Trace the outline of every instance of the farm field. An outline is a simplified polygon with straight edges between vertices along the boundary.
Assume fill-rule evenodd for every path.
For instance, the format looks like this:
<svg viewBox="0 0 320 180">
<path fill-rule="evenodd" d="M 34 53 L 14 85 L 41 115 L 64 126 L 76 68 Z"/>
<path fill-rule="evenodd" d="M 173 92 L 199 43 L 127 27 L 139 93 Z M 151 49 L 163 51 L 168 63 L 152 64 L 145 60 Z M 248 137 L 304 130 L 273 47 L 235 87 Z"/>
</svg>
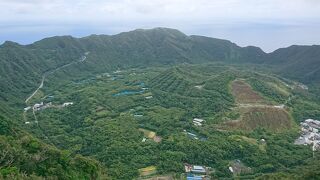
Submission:
<svg viewBox="0 0 320 180">
<path fill-rule="evenodd" d="M 236 80 L 231 83 L 231 85 L 232 93 L 235 98 L 237 102 L 237 103 L 244 104 L 260 103 L 264 103 L 266 102 L 263 97 L 256 92 L 252 90 L 251 86 L 242 80 Z"/>
<path fill-rule="evenodd" d="M 199 6 L 181 1 L 167 3 L 152 1 L 127 1 L 103 2 L 101 7 L 93 8 L 97 4 L 80 1 L 63 5 L 62 1 L 15 1 L 0 4 L 5 6 L 3 13 L 14 12 L 21 16 L 15 25 L 9 22 L 14 16 L 3 16 L 11 32 L 3 25 L 2 29 L 10 36 L 25 31 L 25 27 L 34 30 L 12 38 L 23 41 L 14 42 L 5 38 L 0 47 L 0 180 L 41 179 L 56 180 L 192 180 L 196 179 L 241 180 L 271 180 L 278 179 L 298 180 L 320 179 L 320 45 L 295 45 L 285 48 L 276 49 L 272 52 L 264 52 L 266 47 L 240 46 L 229 40 L 183 33 L 178 30 L 169 28 L 139 29 L 126 32 L 115 32 L 128 26 L 137 26 L 132 23 L 119 23 L 118 20 L 130 21 L 141 18 L 140 24 L 155 19 L 148 26 L 159 23 L 164 25 L 163 16 L 173 26 L 181 26 L 183 22 L 195 27 L 187 33 L 197 32 L 212 34 L 199 26 L 214 26 L 218 24 L 201 21 L 201 16 L 208 20 L 201 8 L 218 8 L 222 10 L 209 12 L 221 27 L 232 24 L 242 26 L 229 31 L 244 33 L 243 27 L 249 25 L 251 29 L 267 31 L 299 27 L 295 25 L 318 24 L 302 19 L 311 17 L 306 14 L 297 21 L 287 18 L 270 16 L 270 12 L 278 13 L 278 9 L 269 12 L 266 18 L 262 18 L 261 13 L 251 19 L 241 10 L 233 9 L 226 20 L 233 20 L 228 23 L 220 23 L 220 14 L 231 8 L 219 8 L 230 1 L 213 6 L 207 1 L 201 2 Z M 49 14 L 57 10 L 59 18 L 65 17 L 66 23 L 50 16 L 38 16 L 48 10 Z M 85 24 L 90 28 L 81 28 L 81 21 L 88 22 L 91 14 L 100 20 Z M 189 20 L 174 24 L 175 20 L 181 20 L 182 11 L 189 12 Z M 82 8 L 87 9 L 79 16 L 80 22 L 72 23 L 73 17 Z M 33 11 L 23 11 L 34 6 L 39 8 L 34 15 L 36 21 L 31 20 Z M 114 27 L 97 25 L 111 18 Z M 128 19 L 113 13 L 123 12 L 133 15 Z M 266 43 L 270 48 L 279 44 L 254 40 L 257 44 Z M 153 19 L 159 11 L 151 6 L 156 6 L 166 13 Z M 43 31 L 45 26 L 61 29 L 58 31 Z M 40 32 L 53 36 L 39 40 Z M 289 10 L 307 6 L 294 6 L 294 2 L 290 2 Z M 110 12 L 108 16 L 97 16 L 96 12 Z M 236 3 L 232 0 L 231 5 L 248 6 L 248 3 Z M 36 41 L 31 44 L 32 37 L 27 34 L 36 33 Z M 62 34 L 67 30 L 71 35 L 54 36 L 54 33 Z M 95 34 L 106 30 L 113 35 Z M 234 20 L 230 19 L 232 13 L 240 16 Z M 238 36 L 238 40 L 248 41 L 247 37 Z M 291 22 L 283 22 L 272 23 L 277 19 Z M 278 26 L 282 24 L 290 25 L 294 21 L 294 26 Z M 92 31 L 92 35 L 79 37 Z M 28 22 L 35 24 L 40 26 L 29 26 Z M 69 6 L 77 7 L 71 12 Z M 178 10 L 173 6 L 179 6 L 183 11 Z M 45 19 L 54 21 L 52 25 Z M 217 28 L 218 32 L 227 28 Z M 310 38 L 313 33 L 305 33 Z"/>
<path fill-rule="evenodd" d="M 223 123 L 227 128 L 227 129 L 251 131 L 257 128 L 264 128 L 273 132 L 278 132 L 291 129 L 294 125 L 294 122 L 290 115 L 284 107 L 283 105 L 275 106 L 271 105 L 272 103 L 261 96 L 258 92 L 254 91 L 250 85 L 243 80 L 234 80 L 231 85 L 231 89 L 232 93 L 236 100 L 237 104 L 237 108 L 234 110 L 240 113 L 239 118 L 235 120 L 227 121 Z"/>
<path fill-rule="evenodd" d="M 272 164 L 272 168 L 276 169 L 284 166 L 283 156 L 271 152 L 276 151 L 285 151 L 281 148 L 289 147 L 298 155 L 292 164 L 309 158 L 309 148 L 296 148 L 289 138 L 295 137 L 295 122 L 291 116 L 291 112 L 285 108 L 273 107 L 278 102 L 273 102 L 269 99 L 269 95 L 261 91 L 254 90 L 250 83 L 244 79 L 252 73 L 239 68 L 210 64 L 206 66 L 200 65 L 184 65 L 168 68 L 132 69 L 112 71 L 79 79 L 66 80 L 65 84 L 59 83 L 55 85 L 53 79 L 48 79 L 52 84 L 46 84 L 44 89 L 30 101 L 57 104 L 65 102 L 74 102 L 70 106 L 63 108 L 49 108 L 35 112 L 29 111 L 25 113 L 25 118 L 30 124 L 21 123 L 26 131 L 33 134 L 38 138 L 61 149 L 81 154 L 95 159 L 108 169 L 108 175 L 115 179 L 148 178 L 169 179 L 162 174 L 172 174 L 177 177 L 184 173 L 184 163 L 213 167 L 210 177 L 227 178 L 234 176 L 228 169 L 228 165 L 235 160 L 241 160 L 241 167 L 249 167 L 250 171 L 242 171 L 248 174 L 262 173 L 265 164 Z M 196 126 L 193 122 L 194 117 L 206 120 L 201 126 Z M 262 77 L 258 77 L 257 81 L 269 82 Z M 277 144 L 277 138 L 283 139 L 282 145 Z M 267 144 L 261 144 L 260 139 L 266 139 Z M 240 173 L 235 175 L 241 177 L 246 175 Z M 44 98 L 49 95 L 53 98 L 48 99 Z M 190 133 L 197 137 L 190 138 Z M 50 78 L 58 78 L 60 74 L 56 76 Z"/>
<path fill-rule="evenodd" d="M 225 123 L 229 128 L 234 129 L 239 129 L 249 131 L 251 131 L 257 128 L 264 128 L 271 131 L 276 132 L 287 130 L 293 127 L 294 122 L 293 121 L 288 113 L 283 109 L 276 108 L 272 107 L 250 107 L 246 108 L 240 108 L 241 115 L 241 119 L 232 121 L 229 121 Z"/>
</svg>

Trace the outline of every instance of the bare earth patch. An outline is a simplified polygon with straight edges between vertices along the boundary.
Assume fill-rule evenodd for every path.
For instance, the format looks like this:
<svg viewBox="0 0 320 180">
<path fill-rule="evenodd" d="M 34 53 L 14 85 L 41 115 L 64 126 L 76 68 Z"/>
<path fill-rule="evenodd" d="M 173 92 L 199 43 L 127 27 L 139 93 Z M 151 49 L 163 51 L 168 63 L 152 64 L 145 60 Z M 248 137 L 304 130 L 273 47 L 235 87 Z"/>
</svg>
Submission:
<svg viewBox="0 0 320 180">
<path fill-rule="evenodd" d="M 232 93 L 238 103 L 246 104 L 249 103 L 260 103 L 265 102 L 263 98 L 257 92 L 253 91 L 250 85 L 241 80 L 234 80 L 231 85 Z"/>
<path fill-rule="evenodd" d="M 284 107 L 273 106 L 266 100 L 256 92 L 252 90 L 251 86 L 242 80 L 234 80 L 231 85 L 233 95 L 236 99 L 238 107 L 236 108 L 239 112 L 241 114 L 239 120 L 233 120 L 227 121 L 222 124 L 222 129 L 233 130 L 242 130 L 249 131 L 253 130 L 257 128 L 264 128 L 271 131 L 275 132 L 279 132 L 284 130 L 289 129 L 293 126 L 293 122 L 289 114 Z"/>
<path fill-rule="evenodd" d="M 269 130 L 276 132 L 278 132 L 287 129 L 289 129 L 293 126 L 292 121 L 288 113 L 283 109 L 276 108 L 272 107 L 251 107 L 249 108 L 241 108 L 242 113 L 241 111 L 242 116 L 240 120 L 234 121 L 229 121 L 225 122 L 225 125 L 231 129 L 240 129 L 250 131 L 260 127 Z"/>
</svg>

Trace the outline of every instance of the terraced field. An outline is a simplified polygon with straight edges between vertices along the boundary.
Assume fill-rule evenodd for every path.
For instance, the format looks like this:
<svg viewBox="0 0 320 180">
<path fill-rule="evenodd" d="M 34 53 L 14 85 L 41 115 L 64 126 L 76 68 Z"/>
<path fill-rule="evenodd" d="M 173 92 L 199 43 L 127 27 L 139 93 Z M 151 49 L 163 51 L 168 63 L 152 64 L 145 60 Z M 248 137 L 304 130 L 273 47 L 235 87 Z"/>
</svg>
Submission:
<svg viewBox="0 0 320 180">
<path fill-rule="evenodd" d="M 241 80 L 236 80 L 232 82 L 231 87 L 233 96 L 236 98 L 237 103 L 245 104 L 252 103 L 264 103 L 265 101 L 257 92 L 253 91 L 250 85 L 245 82 Z"/>
<path fill-rule="evenodd" d="M 148 84 L 151 87 L 153 95 L 158 99 L 161 105 L 167 107 L 172 106 L 180 108 L 185 109 L 194 116 L 208 116 L 220 111 L 231 107 L 233 103 L 233 99 L 231 95 L 226 89 L 228 89 L 228 78 L 224 81 L 225 76 L 213 78 L 218 75 L 211 73 L 215 76 L 208 76 L 200 73 L 196 75 L 200 79 L 197 81 L 191 80 L 187 77 L 194 75 L 178 68 L 172 68 L 168 70 L 161 73 L 149 81 Z M 201 84 L 201 88 L 197 87 Z"/>
<path fill-rule="evenodd" d="M 234 80 L 231 85 L 231 89 L 232 93 L 235 98 L 238 105 L 236 109 L 241 114 L 239 120 L 228 121 L 223 124 L 228 128 L 226 129 L 238 129 L 242 130 L 249 131 L 253 130 L 257 128 L 264 128 L 271 131 L 275 132 L 279 132 L 284 130 L 289 129 L 294 125 L 289 113 L 283 108 L 269 105 L 270 103 L 256 92 L 252 90 L 251 86 L 242 80 Z"/>
<path fill-rule="evenodd" d="M 94 157 L 108 169 L 108 174 L 114 179 L 179 179 L 186 176 L 184 167 L 185 163 L 210 167 L 214 169 L 211 177 L 225 179 L 232 178 L 228 168 L 231 166 L 251 175 L 251 171 L 247 171 L 246 167 L 251 168 L 253 173 L 259 173 L 264 172 L 265 168 L 279 169 L 283 167 L 288 167 L 286 155 L 295 153 L 294 163 L 298 164 L 312 154 L 305 153 L 311 148 L 302 149 L 295 146 L 286 134 L 294 124 L 288 112 L 282 106 L 274 107 L 286 101 L 272 101 L 273 94 L 280 94 L 271 87 L 279 88 L 278 83 L 274 83 L 269 86 L 263 86 L 259 83 L 250 81 L 251 72 L 238 71 L 231 68 L 206 66 L 185 65 L 170 68 L 132 69 L 110 72 L 84 78 L 76 81 L 86 83 L 77 83 L 73 80 L 60 89 L 56 89 L 54 84 L 42 90 L 42 97 L 32 97 L 40 103 L 44 97 L 51 94 L 54 98 L 43 102 L 47 103 L 60 104 L 64 102 L 74 102 L 74 105 L 64 108 L 52 108 L 36 112 L 38 123 L 23 124 L 26 130 L 41 139 L 62 149 Z M 201 126 L 196 126 L 192 121 L 195 117 L 206 120 Z M 26 115 L 26 121 L 30 121 L 35 118 L 30 110 Z M 257 76 L 257 82 L 268 83 L 274 82 Z M 258 131 L 251 131 L 257 128 L 265 128 L 270 132 Z M 286 92 L 291 95 L 291 89 L 279 86 Z M 216 132 L 217 128 L 228 132 Z M 244 174 L 235 173 L 236 177 Z M 285 95 L 278 100 L 286 99 Z"/>
<path fill-rule="evenodd" d="M 239 129 L 243 130 L 250 131 L 257 128 L 264 128 L 275 132 L 279 132 L 286 129 L 290 129 L 293 125 L 293 121 L 292 121 L 288 112 L 283 109 L 276 108 L 272 107 L 251 107 L 247 108 L 240 108 L 241 114 L 242 115 L 240 120 L 232 121 L 228 121 L 226 124 L 229 128 L 234 129 Z"/>
</svg>

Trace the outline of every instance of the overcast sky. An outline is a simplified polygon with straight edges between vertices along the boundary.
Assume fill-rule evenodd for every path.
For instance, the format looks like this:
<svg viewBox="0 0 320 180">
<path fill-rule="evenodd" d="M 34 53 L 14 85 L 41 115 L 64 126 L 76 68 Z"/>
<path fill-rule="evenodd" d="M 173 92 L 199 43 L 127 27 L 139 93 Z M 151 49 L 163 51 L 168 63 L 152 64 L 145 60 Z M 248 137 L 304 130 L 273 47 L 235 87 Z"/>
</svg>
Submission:
<svg viewBox="0 0 320 180">
<path fill-rule="evenodd" d="M 59 35 L 72 35 L 78 37 L 86 36 L 92 34 L 114 34 L 139 28 L 168 27 L 178 29 L 189 35 L 194 34 L 226 39 L 230 40 L 241 46 L 253 45 L 261 47 L 265 51 L 269 52 L 281 47 L 285 47 L 294 44 L 320 44 L 320 0 L 63 0 L 0 0 L 0 43 L 9 40 L 25 44 L 31 43 L 45 37 Z"/>
</svg>

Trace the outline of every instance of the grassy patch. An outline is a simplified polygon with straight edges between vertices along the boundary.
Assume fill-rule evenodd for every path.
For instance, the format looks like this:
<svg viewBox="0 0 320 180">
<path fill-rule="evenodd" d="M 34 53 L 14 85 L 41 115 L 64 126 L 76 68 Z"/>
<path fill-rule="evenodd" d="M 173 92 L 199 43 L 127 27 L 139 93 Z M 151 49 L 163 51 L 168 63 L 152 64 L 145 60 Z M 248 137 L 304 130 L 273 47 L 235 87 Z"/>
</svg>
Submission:
<svg viewBox="0 0 320 180">
<path fill-rule="evenodd" d="M 250 85 L 241 80 L 234 80 L 231 85 L 232 93 L 238 103 L 245 103 L 243 104 L 250 103 L 258 103 L 265 102 L 262 96 L 260 96 L 257 92 L 253 91 Z"/>
<path fill-rule="evenodd" d="M 155 137 L 156 135 L 156 133 L 152 131 L 140 128 L 139 127 L 139 131 L 143 132 L 144 133 L 144 137 L 145 135 L 146 137 L 151 139 Z"/>
<path fill-rule="evenodd" d="M 157 171 L 156 172 L 156 167 L 154 166 L 150 166 L 143 168 L 139 169 L 140 176 L 148 176 L 156 173 Z"/>
</svg>

